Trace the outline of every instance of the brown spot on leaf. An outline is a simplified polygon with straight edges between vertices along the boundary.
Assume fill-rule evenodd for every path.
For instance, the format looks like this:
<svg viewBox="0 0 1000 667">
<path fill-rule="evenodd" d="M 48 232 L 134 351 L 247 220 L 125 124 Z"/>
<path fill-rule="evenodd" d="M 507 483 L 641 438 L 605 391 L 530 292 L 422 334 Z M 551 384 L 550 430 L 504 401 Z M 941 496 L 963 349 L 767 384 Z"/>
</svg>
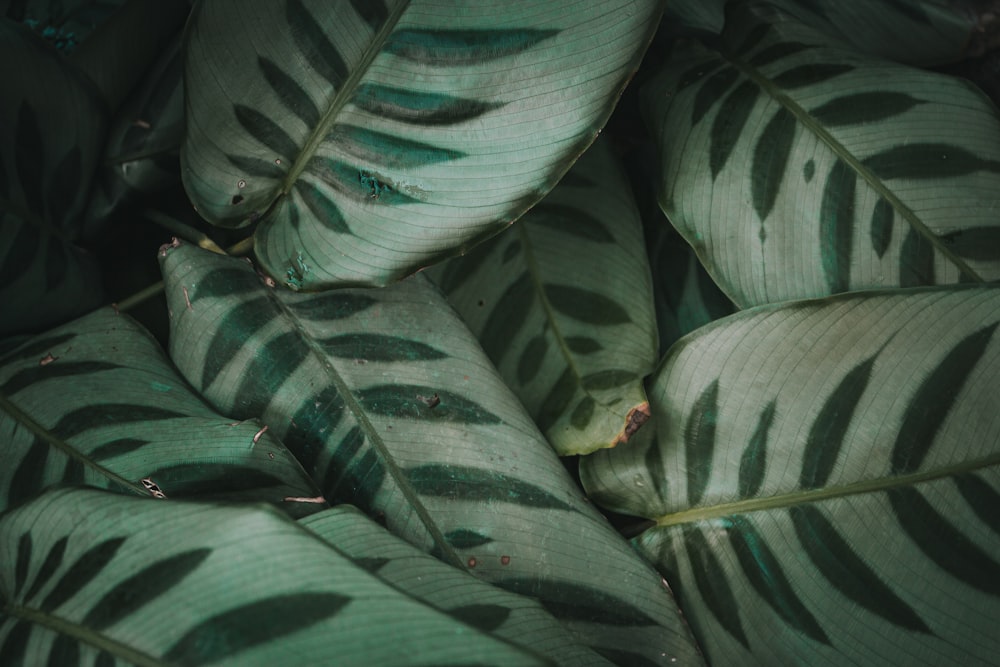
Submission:
<svg viewBox="0 0 1000 667">
<path fill-rule="evenodd" d="M 509 565 L 511 559 L 510 556 L 506 555 L 502 555 L 500 561 L 503 566 Z"/>
<path fill-rule="evenodd" d="M 169 249 L 173 248 L 177 248 L 181 243 L 177 237 L 173 237 L 170 243 L 161 245 L 159 249 L 159 257 L 165 257 Z"/>
<path fill-rule="evenodd" d="M 627 443 L 628 441 L 651 416 L 649 402 L 645 402 L 631 409 L 626 417 L 624 429 L 617 437 L 612 446 Z"/>
<path fill-rule="evenodd" d="M 54 356 L 49 352 L 46 356 L 42 357 L 39 361 L 39 366 L 45 366 L 49 364 L 58 359 L 58 358 Z"/>
<path fill-rule="evenodd" d="M 283 500 L 285 502 L 294 502 L 307 503 L 322 504 L 326 503 L 326 499 L 322 496 L 318 496 L 314 497 L 284 497 Z"/>
<path fill-rule="evenodd" d="M 477 565 L 477 561 L 475 557 L 470 557 L 467 562 L 467 564 L 469 568 L 473 568 Z"/>
</svg>

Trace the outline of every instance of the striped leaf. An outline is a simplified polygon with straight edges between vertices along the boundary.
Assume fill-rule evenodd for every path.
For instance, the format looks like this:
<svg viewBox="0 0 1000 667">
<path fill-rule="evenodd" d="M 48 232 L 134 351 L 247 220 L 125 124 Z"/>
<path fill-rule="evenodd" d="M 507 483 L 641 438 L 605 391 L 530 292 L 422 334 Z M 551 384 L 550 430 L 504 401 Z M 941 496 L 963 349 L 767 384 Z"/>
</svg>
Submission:
<svg viewBox="0 0 1000 667">
<path fill-rule="evenodd" d="M 433 268 L 430 273 L 477 337 L 505 380 L 525 406 L 560 455 L 580 454 L 626 442 L 647 417 L 648 407 L 641 381 L 654 365 L 656 331 L 651 300 L 649 268 L 642 260 L 644 253 L 641 223 L 626 180 L 607 143 L 599 140 L 581 159 L 556 188 L 506 233 L 468 253 Z"/>
<path fill-rule="evenodd" d="M 296 664 L 379 665 L 541 665 L 549 663 L 434 609 L 370 574 L 353 560 L 270 508 L 183 503 L 167 504 L 93 490 L 53 490 L 0 519 L 0 599 L 0 663 L 7 665 L 127 664 L 132 665 L 285 665 L 292 655 Z"/>
<path fill-rule="evenodd" d="M 1000 278 L 1000 231 L 993 208 L 1000 181 L 1000 125 L 995 107 L 976 89 L 960 80 L 863 57 L 772 8 L 757 3 L 735 8 L 723 36 L 724 52 L 711 51 L 693 42 L 678 48 L 644 92 L 646 109 L 662 152 L 661 207 L 735 303 L 741 307 L 861 289 L 987 281 Z"/>
<path fill-rule="evenodd" d="M 537 601 L 492 586 L 435 559 L 389 533 L 352 506 L 342 505 L 301 519 L 300 524 L 312 531 L 357 563 L 368 565 L 370 571 L 402 591 L 464 622 L 549 658 L 556 664 L 572 666 L 582 665 L 607 666 L 612 664 L 596 653 L 579 645 Z M 508 553 L 499 557 L 500 566 L 509 567 L 513 558 Z"/>
<path fill-rule="evenodd" d="M 638 651 L 646 660 L 666 664 L 666 657 L 695 656 L 676 615 L 676 605 L 655 574 L 589 505 L 471 334 L 422 274 L 383 289 L 343 289 L 313 295 L 268 286 L 249 263 L 182 244 L 163 251 L 161 260 L 171 314 L 171 355 L 182 372 L 221 411 L 240 419 L 258 414 L 288 445 L 331 503 L 352 502 L 415 546 L 498 586 L 536 597 L 585 645 L 597 650 Z M 613 602 L 633 611 L 626 625 L 605 622 L 602 609 Z M 581 619 L 579 609 L 592 609 L 593 615 Z"/>
<path fill-rule="evenodd" d="M 635 539 L 634 545 L 657 564 L 679 596 L 680 605 L 712 664 L 988 664 L 1000 648 L 993 625 L 1000 612 L 1000 533 L 994 514 L 1000 491 L 1000 287 L 967 286 L 859 293 L 747 310 L 709 325 L 676 343 L 658 371 L 650 393 L 657 433 L 621 450 L 601 452 L 583 461 L 582 478 L 595 499 L 617 510 L 652 518 L 656 525 Z"/>
<path fill-rule="evenodd" d="M 105 308 L 24 342 L 0 358 L 0 435 L 3 439 L 4 466 L 0 467 L 0 510 L 25 502 L 46 488 L 63 484 L 82 484 L 145 496 L 224 498 L 272 502 L 298 516 L 321 508 L 313 503 L 287 502 L 283 499 L 318 497 L 318 490 L 284 446 L 256 420 L 239 423 L 213 412 L 176 372 L 152 337 L 130 318 Z"/>
<path fill-rule="evenodd" d="M 502 230 L 542 197 L 595 137 L 654 31 L 660 9 L 652 0 L 583 1 L 455 4 L 391 1 L 334 3 L 300 0 L 226 1 L 199 4 L 188 30 L 186 50 L 187 137 L 182 150 L 184 185 L 203 216 L 216 224 L 239 226 L 259 221 L 254 245 L 265 272 L 294 288 L 321 289 L 339 285 L 384 285 Z"/>
<path fill-rule="evenodd" d="M 80 234 L 79 220 L 101 148 L 108 113 L 90 84 L 24 26 L 5 21 L 0 24 L 0 62 L 3 66 L 4 95 L 0 99 L 0 302 L 5 316 L 0 321 L 0 335 L 36 331 L 73 318 L 102 303 L 103 295 L 94 260 L 72 244 Z"/>
</svg>

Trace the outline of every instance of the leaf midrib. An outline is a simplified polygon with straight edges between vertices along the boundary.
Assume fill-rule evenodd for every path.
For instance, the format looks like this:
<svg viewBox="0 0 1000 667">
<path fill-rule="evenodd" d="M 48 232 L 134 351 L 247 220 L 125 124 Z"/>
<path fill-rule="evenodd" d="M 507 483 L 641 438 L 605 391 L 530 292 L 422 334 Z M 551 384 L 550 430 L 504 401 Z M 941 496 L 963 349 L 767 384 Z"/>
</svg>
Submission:
<svg viewBox="0 0 1000 667">
<path fill-rule="evenodd" d="M 904 218 L 919 235 L 924 238 L 940 253 L 955 265 L 962 274 L 977 282 L 986 282 L 969 265 L 938 239 L 920 219 L 916 213 L 899 199 L 891 189 L 869 169 L 864 166 L 845 146 L 838 141 L 813 117 L 796 102 L 756 69 L 734 56 L 721 51 L 720 55 L 729 63 L 759 86 L 764 92 L 794 115 L 800 123 L 833 151 L 835 155 L 849 165 L 854 172 L 859 175 Z"/>
<path fill-rule="evenodd" d="M 286 321 L 290 323 L 324 370 L 327 377 L 334 386 L 365 435 L 366 440 L 376 451 L 387 472 L 416 513 L 427 531 L 441 551 L 442 559 L 452 565 L 464 570 L 465 564 L 447 541 L 407 478 L 395 461 L 380 434 L 365 412 L 353 391 L 340 373 L 333 365 L 320 343 L 307 332 L 300 319 L 277 295 L 277 290 L 267 290 L 268 297 L 275 305 Z"/>
<path fill-rule="evenodd" d="M 850 496 L 887 491 L 897 488 L 913 486 L 920 483 L 941 479 L 1000 465 L 1000 452 L 983 458 L 962 462 L 928 471 L 865 480 L 845 485 L 797 491 L 761 498 L 755 498 L 684 510 L 655 518 L 657 528 L 691 523 L 752 512 L 776 509 L 784 509 L 803 504 Z"/>
<path fill-rule="evenodd" d="M 49 430 L 40 424 L 3 394 L 0 392 L 0 411 L 6 412 L 19 424 L 52 447 L 67 456 L 80 462 L 88 468 L 142 497 L 148 497 L 149 493 L 141 486 L 124 478 L 108 469 L 98 464 L 80 452 L 65 440 L 57 437 Z"/>
<path fill-rule="evenodd" d="M 374 60 L 381 52 L 384 45 L 395 28 L 404 12 L 408 9 L 410 2 L 407 0 L 398 4 L 390 13 L 367 47 L 362 58 L 334 95 L 320 121 L 309 137 L 286 176 L 279 191 L 275 201 L 288 194 L 320 146 L 326 139 L 326 135 L 335 123 L 340 112 L 349 101 L 354 91 Z"/>
</svg>

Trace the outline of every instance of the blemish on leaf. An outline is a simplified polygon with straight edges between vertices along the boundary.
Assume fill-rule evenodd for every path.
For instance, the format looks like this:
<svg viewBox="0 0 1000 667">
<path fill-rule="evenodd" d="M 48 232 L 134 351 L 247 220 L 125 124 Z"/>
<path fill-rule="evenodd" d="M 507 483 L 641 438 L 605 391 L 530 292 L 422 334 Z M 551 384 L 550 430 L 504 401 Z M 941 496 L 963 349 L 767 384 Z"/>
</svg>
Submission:
<svg viewBox="0 0 1000 667">
<path fill-rule="evenodd" d="M 237 205 L 243 202 L 245 198 L 241 195 L 237 194 L 232 197 L 231 202 L 232 205 Z"/>
<path fill-rule="evenodd" d="M 511 559 L 510 556 L 506 555 L 502 555 L 500 561 L 503 566 L 509 565 Z"/>
<path fill-rule="evenodd" d="M 161 245 L 159 249 L 159 257 L 166 257 L 167 252 L 172 248 L 176 248 L 180 246 L 180 240 L 176 237 L 172 237 L 171 242 L 166 244 Z"/>
<path fill-rule="evenodd" d="M 193 311 L 192 304 L 189 297 L 189 293 L 187 287 L 182 286 L 182 290 L 185 298 L 186 306 L 189 311 Z"/>
<path fill-rule="evenodd" d="M 612 446 L 627 443 L 630 438 L 638 431 L 640 427 L 648 421 L 651 415 L 650 407 L 648 402 L 644 402 L 630 410 L 626 417 L 624 429 L 617 437 Z"/>
<path fill-rule="evenodd" d="M 467 564 L 469 568 L 473 568 L 477 565 L 477 561 L 475 557 L 470 557 L 467 562 Z"/>
<path fill-rule="evenodd" d="M 264 425 L 260 430 L 256 432 L 252 439 L 252 444 L 255 445 L 258 443 L 262 435 L 268 430 L 268 426 Z"/>
<path fill-rule="evenodd" d="M 39 366 L 45 366 L 49 364 L 58 359 L 58 358 L 54 356 L 49 352 L 46 356 L 42 357 L 39 361 Z"/>
<path fill-rule="evenodd" d="M 436 407 L 441 403 L 440 399 L 439 394 L 435 393 L 431 396 L 417 395 L 418 400 L 423 402 L 431 409 Z"/>
<path fill-rule="evenodd" d="M 326 502 L 326 499 L 322 496 L 318 496 L 314 497 L 284 497 L 283 500 L 285 502 L 296 502 L 305 503 L 322 504 Z"/>
<path fill-rule="evenodd" d="M 135 119 L 132 124 L 135 128 L 136 127 L 149 130 L 151 128 L 151 124 L 147 121 L 143 119 Z"/>
<path fill-rule="evenodd" d="M 237 187 L 241 189 L 245 188 L 247 184 L 246 180 L 242 179 L 240 179 L 237 183 Z"/>
<path fill-rule="evenodd" d="M 140 481 L 143 486 L 153 497 L 163 499 L 168 498 L 165 494 L 155 482 L 149 477 L 147 477 L 140 480 Z"/>
<path fill-rule="evenodd" d="M 387 184 L 381 181 L 378 177 L 371 173 L 366 171 L 359 171 L 359 181 L 363 190 L 372 199 L 379 199 L 382 195 L 391 191 L 391 187 Z"/>
<path fill-rule="evenodd" d="M 300 290 L 304 285 L 306 276 L 310 271 L 310 269 L 303 259 L 302 253 L 298 253 L 296 257 L 292 262 L 291 266 L 286 271 L 286 285 L 293 290 Z"/>
</svg>

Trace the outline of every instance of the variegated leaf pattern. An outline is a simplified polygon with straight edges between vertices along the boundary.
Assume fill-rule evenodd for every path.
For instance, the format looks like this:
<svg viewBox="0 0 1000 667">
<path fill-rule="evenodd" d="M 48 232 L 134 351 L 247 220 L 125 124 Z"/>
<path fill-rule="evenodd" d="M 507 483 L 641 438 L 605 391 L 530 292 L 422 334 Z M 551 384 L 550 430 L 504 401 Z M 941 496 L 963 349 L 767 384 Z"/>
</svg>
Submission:
<svg viewBox="0 0 1000 667">
<path fill-rule="evenodd" d="M 598 140 L 554 190 L 506 233 L 459 257 L 432 268 L 431 274 L 479 340 L 510 386 L 560 455 L 582 454 L 626 442 L 649 415 L 642 381 L 656 362 L 656 333 L 649 266 L 645 259 L 641 224 L 628 184 L 607 143 Z"/>
<path fill-rule="evenodd" d="M 367 572 L 363 567 L 269 507 L 193 503 L 161 503 L 88 489 L 63 489 L 47 493 L 0 519 L 0 665 L 216 665 L 265 666 L 293 663 L 299 665 L 543 665 L 547 662 L 421 603 Z"/>
<path fill-rule="evenodd" d="M 301 519 L 299 523 L 322 538 L 363 567 L 407 594 L 468 624 L 549 658 L 556 664 L 575 667 L 583 665 L 609 667 L 612 663 L 593 651 L 583 647 L 536 601 L 490 585 L 436 559 L 394 536 L 351 505 L 341 505 Z M 509 567 L 512 556 L 500 555 L 500 565 Z"/>
<path fill-rule="evenodd" d="M 108 115 L 94 89 L 54 52 L 23 26 L 4 21 L 0 25 L 0 78 L 4 83 L 4 94 L 0 101 L 0 298 L 4 316 L 0 322 L 0 336 L 18 332 L 33 332 L 67 320 L 101 304 L 103 293 L 93 259 L 73 244 L 80 234 L 79 221 L 99 153 Z"/>
<path fill-rule="evenodd" d="M 582 478 L 596 499 L 618 510 L 653 518 L 657 524 L 633 541 L 639 551 L 655 562 L 671 584 L 709 660 L 716 664 L 916 664 L 963 665 L 992 663 L 1000 647 L 994 626 L 1000 612 L 1000 533 L 996 517 L 1000 478 L 1000 287 L 963 286 L 860 293 L 751 309 L 713 323 L 675 344 L 658 373 L 650 393 L 657 436 L 628 448 L 595 454 L 584 462 Z"/>
<path fill-rule="evenodd" d="M 652 0 L 479 2 L 375 1 L 327 3 L 315 0 L 217 1 L 197 6 L 186 42 L 187 138 L 181 150 L 185 186 L 203 217 L 228 226 L 260 222 L 254 235 L 257 255 L 271 277 L 296 289 L 321 289 L 337 285 L 379 285 L 391 282 L 504 229 L 549 190 L 600 130 L 654 31 L 661 6 Z"/>
<path fill-rule="evenodd" d="M 220 411 L 238 418 L 260 416 L 302 462 L 330 503 L 351 502 L 385 523 L 391 531 L 446 562 L 511 591 L 535 597 L 585 645 L 601 653 L 620 654 L 661 664 L 698 655 L 678 618 L 674 601 L 657 576 L 589 505 L 472 335 L 433 285 L 421 274 L 383 289 L 342 289 L 313 295 L 269 286 L 247 262 L 181 244 L 160 254 L 171 318 L 171 356 L 184 374 Z M 605 576 L 608 566 L 621 575 L 612 581 Z"/>
<path fill-rule="evenodd" d="M 861 289 L 995 280 L 1000 277 L 1000 228 L 993 208 L 1000 185 L 1000 125 L 995 107 L 975 88 L 961 80 L 862 57 L 761 2 L 735 5 L 723 36 L 724 54 L 693 43 L 678 47 L 658 77 L 645 88 L 646 109 L 662 152 L 661 205 L 669 218 L 696 251 L 722 289 L 741 307 Z"/>
<path fill-rule="evenodd" d="M 314 498 L 320 494 L 294 457 L 262 424 L 252 421 L 237 423 L 212 411 L 175 371 L 153 338 L 126 315 L 119 315 L 111 308 L 103 308 L 68 324 L 31 338 L 0 358 L 0 434 L 4 463 L 0 470 L 0 510 L 25 502 L 51 485 L 83 484 L 146 496 L 222 498 L 273 502 L 297 516 L 322 509 L 314 503 L 286 502 L 284 498 Z"/>
</svg>

